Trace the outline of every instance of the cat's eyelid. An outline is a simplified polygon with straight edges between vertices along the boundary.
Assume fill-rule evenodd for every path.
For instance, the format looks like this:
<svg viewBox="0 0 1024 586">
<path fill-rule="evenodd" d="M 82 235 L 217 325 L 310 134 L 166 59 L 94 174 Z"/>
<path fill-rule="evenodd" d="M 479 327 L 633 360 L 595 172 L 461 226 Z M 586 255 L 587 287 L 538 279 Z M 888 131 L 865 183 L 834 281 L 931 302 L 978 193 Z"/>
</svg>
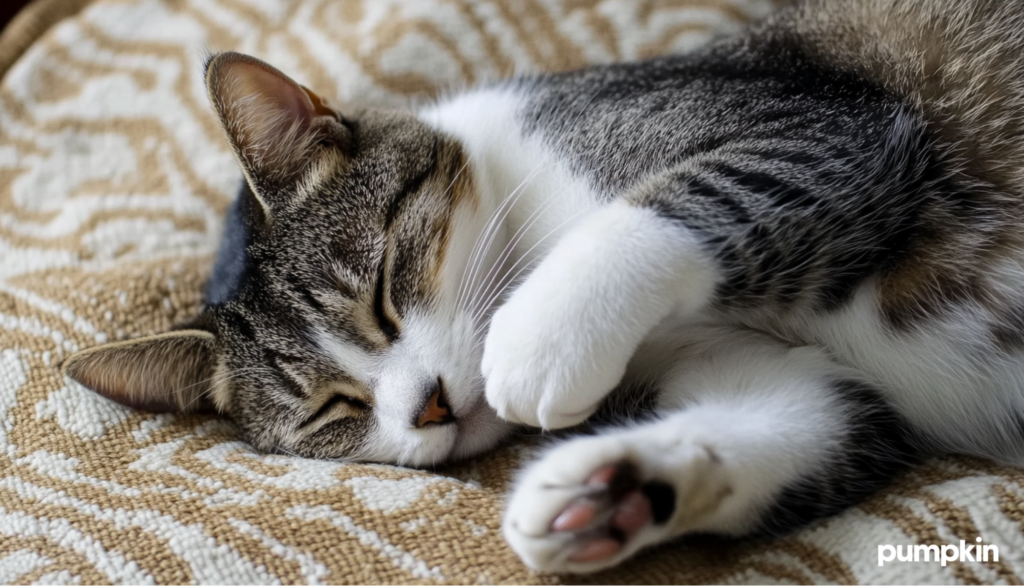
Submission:
<svg viewBox="0 0 1024 586">
<path fill-rule="evenodd" d="M 364 411 L 370 408 L 366 402 L 341 392 L 335 392 L 330 398 L 321 405 L 319 409 L 297 425 L 298 430 L 304 428 L 314 423 L 326 415 L 336 407 L 340 403 L 348 404 L 350 407 Z"/>
<path fill-rule="evenodd" d="M 383 267 L 379 275 L 373 301 L 374 312 L 380 328 L 382 332 L 389 341 L 393 341 L 398 338 L 400 331 L 397 325 L 391 317 L 387 315 L 385 308 L 385 294 L 384 290 L 385 282 Z"/>
</svg>

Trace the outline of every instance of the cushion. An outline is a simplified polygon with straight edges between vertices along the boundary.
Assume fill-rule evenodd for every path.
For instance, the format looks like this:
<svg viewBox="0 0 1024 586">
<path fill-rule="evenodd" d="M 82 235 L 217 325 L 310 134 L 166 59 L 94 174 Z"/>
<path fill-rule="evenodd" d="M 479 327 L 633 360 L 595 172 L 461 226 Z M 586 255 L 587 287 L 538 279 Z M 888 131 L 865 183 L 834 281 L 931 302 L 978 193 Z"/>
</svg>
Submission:
<svg viewBox="0 0 1024 586">
<path fill-rule="evenodd" d="M 527 570 L 501 539 L 500 524 L 504 495 L 516 470 L 529 456 L 537 440 L 522 440 L 468 462 L 430 471 L 259 454 L 241 440 L 231 422 L 210 416 L 155 415 L 131 410 L 94 395 L 59 374 L 58 365 L 68 354 L 95 344 L 158 332 L 197 313 L 226 210 L 241 178 L 205 97 L 200 67 L 206 50 L 232 49 L 266 59 L 316 91 L 345 103 L 404 107 L 428 100 L 439 91 L 525 71 L 558 70 L 690 49 L 775 7 L 763 0 L 35 0 L 32 15 L 0 37 L 0 68 L 10 64 L 0 88 L 0 583 L 476 583 L 853 582 L 1020 583 L 1024 577 L 1023 472 L 961 457 L 930 461 L 861 506 L 784 539 L 736 542 L 698 537 L 650 551 L 614 570 L 590 577 L 543 575 Z M 999 548 L 1000 561 L 878 563 L 880 546 L 972 542 L 979 536 Z"/>
</svg>

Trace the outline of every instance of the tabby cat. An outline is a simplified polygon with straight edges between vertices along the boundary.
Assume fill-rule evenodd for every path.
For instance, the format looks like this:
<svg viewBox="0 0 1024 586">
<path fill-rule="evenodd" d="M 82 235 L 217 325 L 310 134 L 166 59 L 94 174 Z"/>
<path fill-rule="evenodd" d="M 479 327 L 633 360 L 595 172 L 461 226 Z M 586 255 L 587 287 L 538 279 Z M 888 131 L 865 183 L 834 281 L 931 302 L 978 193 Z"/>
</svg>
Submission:
<svg viewBox="0 0 1024 586">
<path fill-rule="evenodd" d="M 589 572 L 615 565 L 645 546 L 697 531 L 739 536 L 783 532 L 852 506 L 925 454 L 956 451 L 1024 465 L 1024 3 L 1001 0 L 809 0 L 692 54 L 513 79 L 450 95 L 412 113 L 334 106 L 264 62 L 234 53 L 218 53 L 205 66 L 209 95 L 246 178 L 233 208 L 201 316 L 169 333 L 87 349 L 66 362 L 67 374 L 114 400 L 151 410 L 213 409 L 234 419 L 254 447 L 296 455 L 429 466 L 487 451 L 521 425 L 553 430 L 600 418 L 599 432 L 559 441 L 521 475 L 504 515 L 504 535 L 528 566 L 546 571 Z"/>
</svg>

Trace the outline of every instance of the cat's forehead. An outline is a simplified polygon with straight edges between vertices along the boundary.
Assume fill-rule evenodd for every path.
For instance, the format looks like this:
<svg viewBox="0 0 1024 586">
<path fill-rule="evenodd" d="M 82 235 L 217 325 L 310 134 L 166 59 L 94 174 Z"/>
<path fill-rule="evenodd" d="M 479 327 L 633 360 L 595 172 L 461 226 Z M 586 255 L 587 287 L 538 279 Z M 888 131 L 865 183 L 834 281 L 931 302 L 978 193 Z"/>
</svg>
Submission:
<svg viewBox="0 0 1024 586">
<path fill-rule="evenodd" d="M 342 176 L 349 180 L 349 184 L 374 190 L 402 184 L 411 180 L 425 171 L 432 164 L 441 135 L 411 114 L 395 111 L 361 110 L 355 114 L 343 116 L 352 131 L 354 140 L 350 157 L 342 167 Z"/>
<path fill-rule="evenodd" d="M 359 288 L 371 286 L 377 277 L 386 245 L 386 229 L 383 212 L 370 205 L 360 206 L 311 202 L 303 216 L 282 224 L 272 238 L 255 246 L 254 262 L 258 267 L 265 284 L 272 283 L 289 290 L 305 287 L 335 289 L 351 297 Z M 340 192 L 334 199 L 344 199 L 348 195 Z"/>
<path fill-rule="evenodd" d="M 424 178 L 435 170 L 439 137 L 410 116 L 386 112 L 371 112 L 351 122 L 354 138 L 349 156 L 315 168 L 303 180 L 292 187 L 293 205 L 276 219 L 268 236 L 268 247 L 286 253 L 279 259 L 286 264 L 339 263 L 364 277 L 362 266 L 379 263 L 387 229 L 393 222 L 405 198 L 419 190 Z"/>
</svg>

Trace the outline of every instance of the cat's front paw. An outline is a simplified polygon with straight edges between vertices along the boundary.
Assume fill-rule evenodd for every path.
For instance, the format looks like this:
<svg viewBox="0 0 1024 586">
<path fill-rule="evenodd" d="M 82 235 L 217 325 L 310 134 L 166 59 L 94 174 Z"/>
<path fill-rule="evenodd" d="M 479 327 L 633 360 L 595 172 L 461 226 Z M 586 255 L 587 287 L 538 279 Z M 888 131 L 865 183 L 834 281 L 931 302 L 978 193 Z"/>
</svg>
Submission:
<svg viewBox="0 0 1024 586">
<path fill-rule="evenodd" d="M 587 419 L 597 408 L 602 399 L 620 382 L 632 349 L 608 347 L 607 340 L 595 340 L 605 334 L 593 325 L 595 317 L 582 310 L 585 300 L 573 298 L 572 292 L 562 285 L 560 279 L 549 278 L 539 270 L 494 314 L 485 343 L 482 368 L 486 383 L 486 399 L 502 419 L 545 429 L 557 429 L 576 425 Z"/>
<path fill-rule="evenodd" d="M 643 547 L 675 537 L 687 529 L 690 523 L 714 512 L 731 489 L 718 460 L 708 449 L 694 443 L 682 442 L 666 447 L 613 436 L 572 440 L 545 456 L 528 470 L 512 494 L 503 523 L 504 537 L 528 567 L 545 572 L 589 573 L 617 565 Z"/>
<path fill-rule="evenodd" d="M 486 382 L 486 398 L 499 415 L 508 420 L 553 430 L 581 423 L 599 407 L 601 400 L 617 386 L 626 372 L 626 365 L 650 330 L 679 308 L 690 312 L 710 301 L 716 280 L 712 265 L 688 232 L 649 209 L 618 200 L 592 212 L 565 235 L 494 316 L 485 342 L 482 369 Z"/>
</svg>

